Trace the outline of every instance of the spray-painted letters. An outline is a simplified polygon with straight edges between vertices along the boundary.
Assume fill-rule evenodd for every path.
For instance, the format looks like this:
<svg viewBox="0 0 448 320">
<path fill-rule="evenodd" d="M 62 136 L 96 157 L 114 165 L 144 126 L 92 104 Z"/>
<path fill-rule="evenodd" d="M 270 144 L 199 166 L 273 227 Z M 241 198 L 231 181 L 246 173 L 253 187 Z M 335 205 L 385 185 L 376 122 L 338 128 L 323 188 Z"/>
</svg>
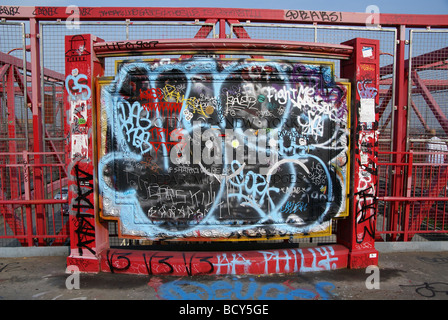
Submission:
<svg viewBox="0 0 448 320">
<path fill-rule="evenodd" d="M 331 226 L 331 219 L 346 214 L 348 131 L 347 85 L 335 84 L 332 64 L 271 61 L 196 59 L 188 60 L 159 60 L 122 63 L 113 82 L 102 87 L 101 98 L 102 124 L 101 133 L 103 148 L 99 163 L 99 188 L 103 201 L 102 216 L 120 218 L 123 234 L 153 239 L 202 237 L 213 238 L 290 236 L 328 233 Z"/>
</svg>

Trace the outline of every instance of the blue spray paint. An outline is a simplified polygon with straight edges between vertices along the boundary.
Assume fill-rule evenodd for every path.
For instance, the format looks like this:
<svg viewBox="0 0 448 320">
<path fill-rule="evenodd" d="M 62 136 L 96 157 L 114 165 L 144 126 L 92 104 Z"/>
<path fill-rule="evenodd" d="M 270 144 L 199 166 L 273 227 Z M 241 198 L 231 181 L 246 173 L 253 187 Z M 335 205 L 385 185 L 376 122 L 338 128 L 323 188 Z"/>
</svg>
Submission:
<svg viewBox="0 0 448 320">
<path fill-rule="evenodd" d="M 194 59 L 187 61 L 164 63 L 133 62 L 123 63 L 113 82 L 101 90 L 102 110 L 107 119 L 106 152 L 100 159 L 98 169 L 100 193 L 109 205 L 101 212 L 105 216 L 119 216 L 123 233 L 149 238 L 269 236 L 319 232 L 330 228 L 330 219 L 345 210 L 345 200 L 347 169 L 340 159 L 346 157 L 348 141 L 347 107 L 339 92 L 340 88 L 333 82 L 331 66 L 326 64 L 307 64 L 265 61 L 223 61 L 211 59 Z M 172 175 L 173 168 L 189 168 L 201 173 L 195 176 L 197 183 L 186 182 L 186 175 Z M 145 103 L 137 94 L 149 90 L 161 93 Z M 163 110 L 163 106 L 173 106 L 173 103 L 183 103 L 178 113 L 173 114 L 174 108 Z M 300 204 L 301 210 L 285 210 L 288 203 Z M 242 151 L 242 158 L 235 160 L 232 152 Z M 170 196 L 160 194 L 162 189 L 171 189 Z M 137 168 L 134 164 L 144 162 L 152 165 Z M 235 119 L 242 119 L 239 126 L 234 127 Z M 145 108 L 147 102 L 157 107 Z"/>
</svg>

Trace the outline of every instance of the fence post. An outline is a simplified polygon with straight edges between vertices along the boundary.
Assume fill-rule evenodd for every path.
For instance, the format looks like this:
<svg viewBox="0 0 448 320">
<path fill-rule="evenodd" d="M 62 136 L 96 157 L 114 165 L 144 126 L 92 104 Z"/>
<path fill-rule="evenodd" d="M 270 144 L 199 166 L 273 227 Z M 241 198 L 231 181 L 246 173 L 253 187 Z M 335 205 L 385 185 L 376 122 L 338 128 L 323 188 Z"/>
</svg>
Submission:
<svg viewBox="0 0 448 320">
<path fill-rule="evenodd" d="M 31 200 L 31 190 L 29 166 L 29 159 L 28 152 L 25 150 L 22 152 L 23 162 L 24 192 L 25 200 Z M 34 245 L 33 236 L 33 220 L 32 209 L 30 204 L 25 204 L 26 222 L 26 238 L 27 242 L 30 247 Z"/>
<path fill-rule="evenodd" d="M 352 59 L 341 62 L 341 77 L 351 79 L 353 87 L 352 93 L 351 160 L 351 175 L 353 179 L 350 184 L 350 214 L 348 218 L 338 221 L 338 242 L 349 248 L 349 254 L 348 267 L 353 268 L 364 268 L 370 265 L 377 265 L 378 259 L 378 253 L 375 247 L 376 210 L 377 204 L 376 194 L 377 184 L 378 142 L 377 129 L 378 125 L 379 83 L 379 40 L 357 38 L 342 44 L 353 46 L 354 49 Z"/>
<path fill-rule="evenodd" d="M 413 157 L 414 159 L 413 152 L 412 148 L 409 152 L 408 162 L 407 169 L 406 195 L 406 196 L 409 200 L 412 196 L 412 192 L 411 188 L 412 184 L 413 166 Z M 409 201 L 405 201 L 404 205 L 405 205 L 403 221 L 404 220 L 403 226 L 404 236 L 403 241 L 408 241 L 409 234 L 410 212 L 410 205 L 411 205 Z M 412 238 L 413 234 L 411 234 Z"/>
<path fill-rule="evenodd" d="M 100 248 L 104 243 L 99 243 L 96 239 L 103 239 L 108 237 L 98 237 L 98 233 L 108 232 L 100 223 L 96 216 L 97 207 L 94 177 L 96 143 L 94 139 L 95 131 L 95 108 L 93 95 L 95 79 L 104 75 L 104 61 L 97 58 L 93 49 L 93 42 L 104 41 L 89 34 L 84 34 L 65 37 L 65 105 L 66 114 L 65 131 L 65 136 L 69 137 L 66 145 L 69 189 L 68 197 L 70 212 L 70 254 L 66 261 L 68 265 L 76 265 L 83 272 L 100 272 L 99 258 Z"/>
</svg>

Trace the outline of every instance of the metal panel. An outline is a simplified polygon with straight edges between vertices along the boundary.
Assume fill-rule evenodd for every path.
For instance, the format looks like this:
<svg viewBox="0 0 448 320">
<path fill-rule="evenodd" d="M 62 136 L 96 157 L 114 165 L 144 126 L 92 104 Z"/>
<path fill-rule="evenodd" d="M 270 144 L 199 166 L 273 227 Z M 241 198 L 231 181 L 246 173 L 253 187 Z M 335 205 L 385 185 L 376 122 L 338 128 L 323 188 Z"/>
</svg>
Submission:
<svg viewBox="0 0 448 320">
<path fill-rule="evenodd" d="M 397 32 L 395 28 L 371 27 L 325 26 L 318 24 L 311 25 L 289 24 L 274 24 L 246 22 L 242 23 L 241 22 L 230 24 L 230 37 L 260 39 L 276 39 L 288 41 L 304 41 L 325 44 L 339 44 L 356 37 L 380 40 L 380 83 L 379 96 L 380 100 L 379 109 L 380 118 L 379 127 L 380 136 L 379 143 L 380 150 L 388 151 L 392 151 L 392 138 L 394 134 L 393 121 L 394 114 L 393 109 L 395 98 L 395 69 Z M 319 58 L 320 61 L 331 61 L 335 63 L 335 76 L 340 77 L 340 59 L 325 59 Z"/>
<path fill-rule="evenodd" d="M 348 192 L 349 84 L 334 83 L 333 64 L 323 62 L 273 61 L 196 58 L 189 60 L 159 60 L 122 63 L 110 85 L 103 84 L 101 92 L 100 139 L 101 150 L 98 167 L 100 195 L 102 199 L 101 216 L 107 219 L 119 219 L 122 236 L 149 239 L 236 239 L 240 240 L 302 236 L 319 236 L 331 233 L 331 218 L 347 215 L 346 196 Z"/>
</svg>

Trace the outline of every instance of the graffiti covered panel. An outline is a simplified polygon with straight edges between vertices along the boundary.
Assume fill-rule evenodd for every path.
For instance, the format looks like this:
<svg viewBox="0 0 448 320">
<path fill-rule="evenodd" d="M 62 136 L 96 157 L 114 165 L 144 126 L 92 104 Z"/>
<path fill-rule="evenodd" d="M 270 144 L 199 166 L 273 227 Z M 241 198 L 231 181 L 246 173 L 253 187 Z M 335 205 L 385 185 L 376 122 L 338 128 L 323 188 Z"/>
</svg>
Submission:
<svg viewBox="0 0 448 320">
<path fill-rule="evenodd" d="M 119 219 L 121 235 L 151 239 L 193 238 L 236 239 L 324 235 L 331 233 L 331 219 L 347 215 L 349 122 L 349 84 L 335 84 L 332 63 L 195 58 L 186 60 L 162 59 L 147 61 L 123 61 L 118 65 L 116 76 L 101 87 L 99 113 L 100 121 L 98 175 L 100 197 L 102 201 L 101 216 L 106 219 Z"/>
</svg>

